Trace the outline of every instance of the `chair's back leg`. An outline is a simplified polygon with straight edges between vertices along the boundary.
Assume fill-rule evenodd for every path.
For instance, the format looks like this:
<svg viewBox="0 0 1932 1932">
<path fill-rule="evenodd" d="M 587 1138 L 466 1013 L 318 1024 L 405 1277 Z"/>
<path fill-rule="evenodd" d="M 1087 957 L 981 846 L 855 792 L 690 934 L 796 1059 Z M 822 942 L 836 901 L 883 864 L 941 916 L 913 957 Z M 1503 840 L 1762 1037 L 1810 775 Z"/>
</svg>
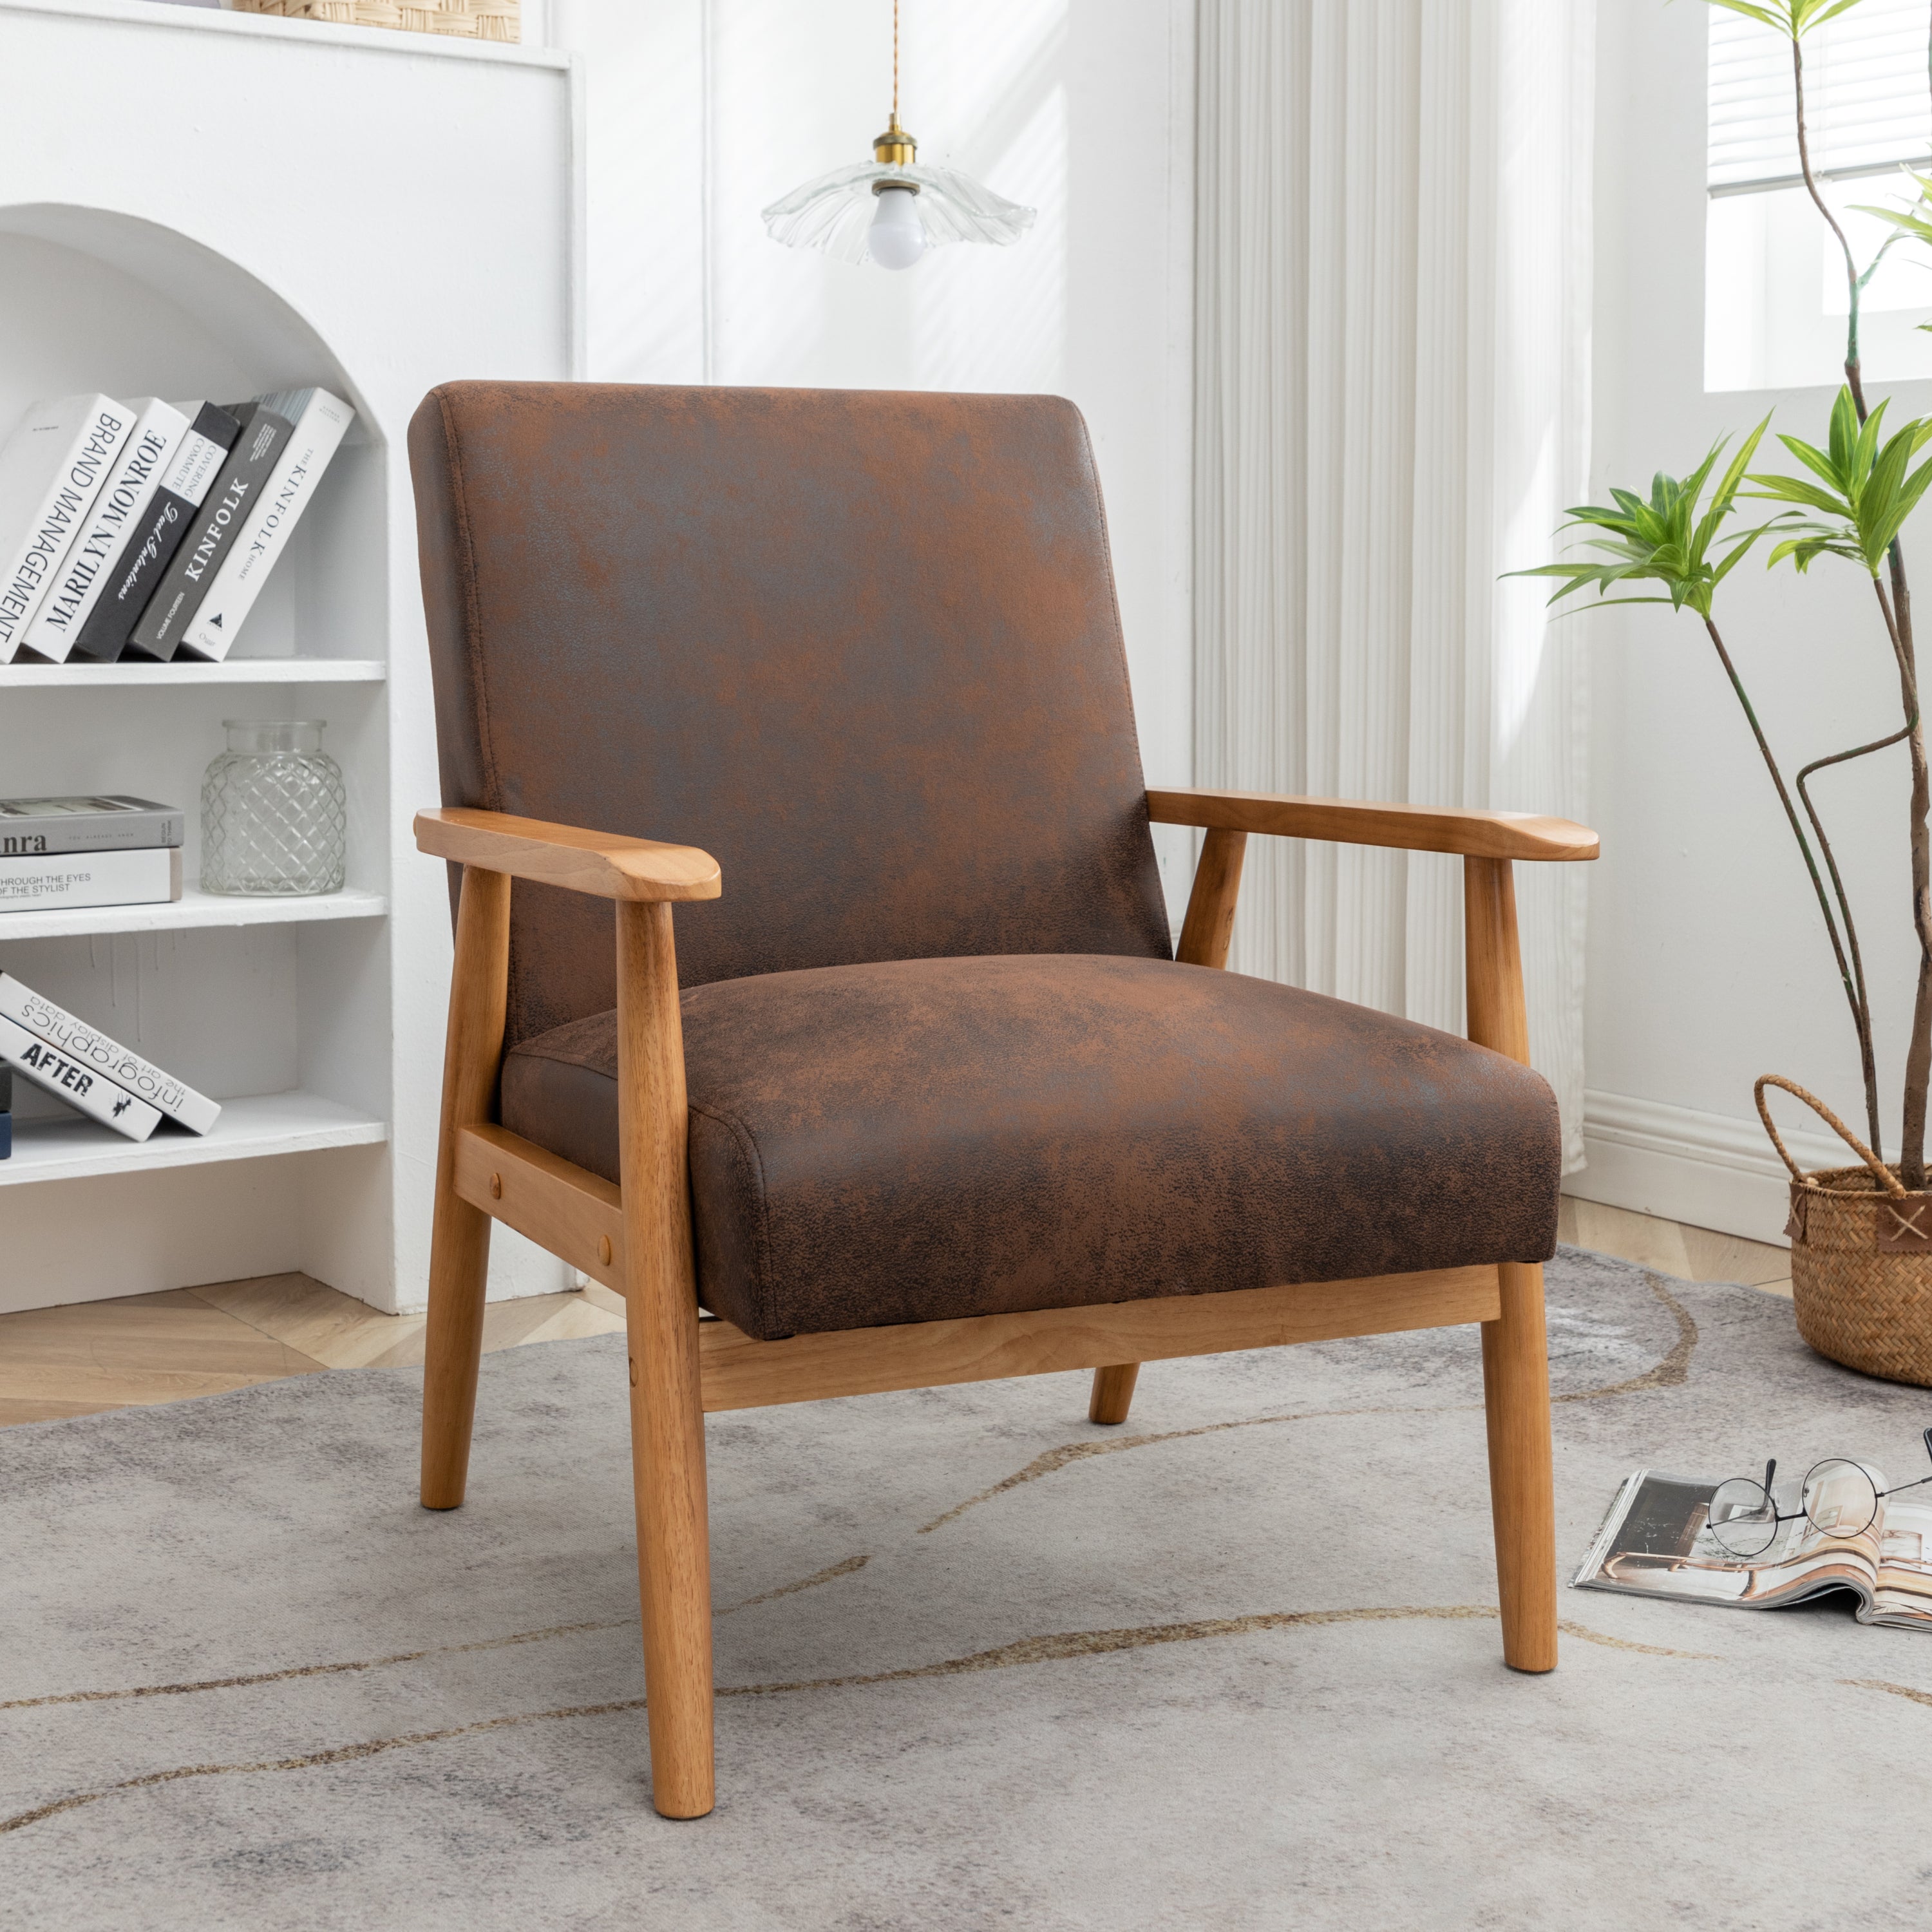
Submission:
<svg viewBox="0 0 1932 1932">
<path fill-rule="evenodd" d="M 1542 1270 L 1540 1265 L 1508 1263 L 1500 1266 L 1501 1312 L 1498 1319 L 1483 1324 L 1482 1347 L 1492 1509 L 1505 1663 L 1528 1672 L 1551 1670 L 1557 1662 L 1557 1610 L 1550 1411 Z M 1468 1037 L 1527 1064 L 1528 1045 L 1511 868 L 1508 861 L 1471 857 L 1464 861 Z"/>
<path fill-rule="evenodd" d="M 455 1136 L 459 1127 L 488 1121 L 499 1072 L 505 1030 L 510 889 L 508 876 L 466 868 L 461 884 L 448 1014 L 433 1221 L 427 1327 L 420 1496 L 424 1507 L 438 1510 L 458 1508 L 464 1499 L 476 1393 L 491 1226 L 489 1216 L 458 1197 L 454 1186 Z"/>
<path fill-rule="evenodd" d="M 688 1819 L 709 1813 L 714 1803 L 713 1692 L 707 1507 L 697 1300 L 688 1180 L 688 1118 L 670 907 L 619 902 L 617 914 L 620 1120 L 632 1439 L 653 1804 L 665 1816 Z"/>
<path fill-rule="evenodd" d="M 1215 827 L 1206 830 L 1176 954 L 1177 962 L 1223 969 L 1229 950 L 1243 869 L 1246 833 Z M 1102 1367 L 1094 1372 L 1088 1418 L 1094 1424 L 1119 1424 L 1126 1420 L 1136 1382 L 1138 1364 L 1130 1364 Z"/>
<path fill-rule="evenodd" d="M 1138 1363 L 1101 1367 L 1094 1371 L 1088 1420 L 1095 1424 L 1117 1425 L 1126 1421 L 1138 1372 Z"/>
</svg>

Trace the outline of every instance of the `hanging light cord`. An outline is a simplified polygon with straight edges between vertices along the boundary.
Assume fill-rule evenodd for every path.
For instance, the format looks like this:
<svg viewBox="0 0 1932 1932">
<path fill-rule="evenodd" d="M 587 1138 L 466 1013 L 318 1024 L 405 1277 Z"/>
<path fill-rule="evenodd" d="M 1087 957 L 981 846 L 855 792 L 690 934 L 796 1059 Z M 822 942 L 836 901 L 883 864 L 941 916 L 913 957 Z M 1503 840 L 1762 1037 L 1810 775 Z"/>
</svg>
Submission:
<svg viewBox="0 0 1932 1932">
<path fill-rule="evenodd" d="M 891 124 L 896 129 L 898 125 L 898 112 L 899 101 L 899 54 L 900 0 L 893 0 L 893 41 L 892 92 Z"/>
</svg>

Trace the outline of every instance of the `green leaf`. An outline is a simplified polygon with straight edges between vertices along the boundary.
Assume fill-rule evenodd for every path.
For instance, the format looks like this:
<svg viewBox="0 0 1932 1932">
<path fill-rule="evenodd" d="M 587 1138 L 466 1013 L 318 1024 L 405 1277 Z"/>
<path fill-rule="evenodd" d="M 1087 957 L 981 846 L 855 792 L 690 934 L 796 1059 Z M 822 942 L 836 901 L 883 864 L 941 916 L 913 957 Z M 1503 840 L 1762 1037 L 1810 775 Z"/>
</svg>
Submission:
<svg viewBox="0 0 1932 1932">
<path fill-rule="evenodd" d="M 1839 485 L 1841 472 L 1830 455 L 1796 437 L 1780 433 L 1779 442 L 1816 476 L 1835 488 Z"/>
<path fill-rule="evenodd" d="M 1860 0 L 1766 0 L 1763 4 L 1755 0 L 1708 0 L 1708 3 L 1751 18 L 1794 40 L 1860 3 Z"/>
<path fill-rule="evenodd" d="M 1770 423 L 1772 418 L 1768 413 L 1750 434 L 1726 470 L 1706 514 L 1698 524 L 1692 536 L 1692 550 L 1699 554 L 1706 549 L 1724 519 L 1729 515 L 1750 463 Z M 1721 571 L 1712 580 L 1714 584 L 1721 578 Z M 1700 475 L 1708 471 L 1708 460 Z"/>
<path fill-rule="evenodd" d="M 1767 475 L 1752 476 L 1750 482 L 1762 487 L 1747 494 L 1754 497 L 1803 505 L 1832 515 L 1852 516 L 1850 508 L 1842 499 L 1798 478 Z"/>
<path fill-rule="evenodd" d="M 1788 23 L 1764 6 L 1751 3 L 1753 0 L 1708 0 L 1708 3 L 1756 20 L 1778 31 L 1789 32 Z"/>
<path fill-rule="evenodd" d="M 1884 434 L 1888 403 L 1882 401 L 1861 425 L 1848 388 L 1840 388 L 1832 408 L 1827 448 L 1822 450 L 1788 434 L 1779 439 L 1818 482 L 1779 474 L 1752 474 L 1750 496 L 1816 512 L 1821 520 L 1800 520 L 1767 557 L 1767 568 L 1789 560 L 1802 572 L 1820 555 L 1831 554 L 1858 562 L 1876 576 L 1889 546 L 1932 483 L 1932 463 L 1907 476 L 1912 457 L 1932 436 L 1932 420 L 1910 421 L 1888 438 Z"/>
<path fill-rule="evenodd" d="M 1830 460 L 1840 480 L 1850 470 L 1854 460 L 1859 427 L 1856 407 L 1847 385 L 1841 385 L 1834 403 L 1828 423 L 1828 447 Z"/>
<path fill-rule="evenodd" d="M 1681 480 L 1660 470 L 1653 478 L 1647 500 L 1622 488 L 1611 490 L 1613 507 L 1590 504 L 1571 508 L 1563 528 L 1585 533 L 1577 548 L 1591 554 L 1508 574 L 1558 579 L 1550 605 L 1594 589 L 1596 608 L 1617 603 L 1665 603 L 1708 617 L 1715 586 L 1767 530 L 1783 527 L 1786 518 L 1720 539 L 1720 532 L 1735 512 L 1741 486 L 1751 476 L 1749 467 L 1769 426 L 1769 416 L 1755 427 L 1736 453 L 1706 502 L 1706 488 L 1730 439 L 1720 439 L 1692 472 Z M 1662 594 L 1653 596 L 1608 596 L 1610 589 L 1639 582 L 1656 584 Z M 1714 546 L 1724 549 L 1721 562 L 1714 557 Z"/>
</svg>

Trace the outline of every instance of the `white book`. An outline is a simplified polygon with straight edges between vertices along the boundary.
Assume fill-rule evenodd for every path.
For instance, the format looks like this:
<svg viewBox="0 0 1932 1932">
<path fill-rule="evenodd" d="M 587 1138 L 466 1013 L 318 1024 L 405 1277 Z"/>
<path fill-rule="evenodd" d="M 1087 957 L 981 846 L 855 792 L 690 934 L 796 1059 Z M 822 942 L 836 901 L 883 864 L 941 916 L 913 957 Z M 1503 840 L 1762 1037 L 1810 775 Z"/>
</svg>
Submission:
<svg viewBox="0 0 1932 1932">
<path fill-rule="evenodd" d="M 106 1078 L 197 1133 L 208 1132 L 220 1116 L 219 1105 L 38 994 L 6 973 L 0 972 L 0 1018 L 8 1018 L 30 1034 Z"/>
<path fill-rule="evenodd" d="M 183 891 L 180 847 L 148 847 L 86 853 L 0 857 L 0 938 L 4 938 L 4 916 L 12 912 L 63 908 L 79 909 L 178 901 Z"/>
<path fill-rule="evenodd" d="M 0 662 L 12 656 L 136 424 L 135 412 L 103 394 L 71 396 L 32 405 L 0 452 Z"/>
<path fill-rule="evenodd" d="M 158 1109 L 47 1042 L 39 1040 L 9 1019 L 0 1016 L 0 1063 L 12 1066 L 28 1078 L 82 1113 L 138 1142 L 150 1137 L 162 1117 Z"/>
<path fill-rule="evenodd" d="M 180 639 L 180 646 L 214 662 L 223 661 L 356 415 L 352 407 L 324 389 L 308 390 L 286 447 L 256 501 L 250 525 L 230 544 L 207 592 Z"/>
<path fill-rule="evenodd" d="M 182 410 L 157 398 L 141 398 L 128 404 L 137 419 L 117 462 L 21 638 L 23 646 L 54 662 L 65 662 L 107 582 L 110 569 L 160 487 L 170 464 L 190 428 L 188 418 Z"/>
</svg>

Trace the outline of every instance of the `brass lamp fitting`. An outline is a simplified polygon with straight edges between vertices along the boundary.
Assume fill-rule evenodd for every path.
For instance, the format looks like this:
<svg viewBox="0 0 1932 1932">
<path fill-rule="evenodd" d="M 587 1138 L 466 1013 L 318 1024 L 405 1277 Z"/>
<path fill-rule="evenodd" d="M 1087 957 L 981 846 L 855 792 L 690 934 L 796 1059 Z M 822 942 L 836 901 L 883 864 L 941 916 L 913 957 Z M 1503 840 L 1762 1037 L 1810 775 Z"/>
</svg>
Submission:
<svg viewBox="0 0 1932 1932">
<path fill-rule="evenodd" d="M 890 116 L 887 130 L 875 138 L 873 144 L 875 160 L 883 165 L 904 166 L 916 163 L 916 142 L 915 138 L 900 128 L 896 110 Z M 915 184 L 890 184 L 912 187 Z"/>
</svg>

